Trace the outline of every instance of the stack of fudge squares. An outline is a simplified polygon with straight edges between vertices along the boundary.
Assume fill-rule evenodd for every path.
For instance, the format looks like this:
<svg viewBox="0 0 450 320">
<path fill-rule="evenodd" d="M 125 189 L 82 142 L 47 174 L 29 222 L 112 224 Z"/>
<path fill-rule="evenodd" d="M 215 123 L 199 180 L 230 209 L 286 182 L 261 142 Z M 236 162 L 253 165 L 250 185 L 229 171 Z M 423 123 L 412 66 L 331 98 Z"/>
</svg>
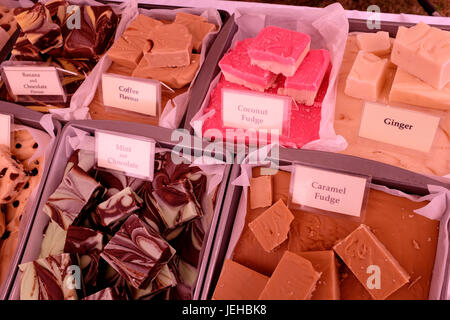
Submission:
<svg viewBox="0 0 450 320">
<path fill-rule="evenodd" d="M 400 26 L 395 39 L 390 38 L 388 32 L 380 31 L 376 33 L 362 33 L 356 35 L 359 49 L 358 54 L 346 81 L 345 93 L 350 96 L 369 101 L 378 101 L 385 85 L 390 85 L 388 68 L 396 68 L 392 86 L 389 91 L 389 102 L 410 104 L 447 110 L 450 108 L 450 46 L 450 32 L 433 27 L 421 22 L 410 28 Z"/>
<path fill-rule="evenodd" d="M 280 95 L 291 96 L 297 103 L 309 106 L 313 106 L 320 87 L 330 66 L 330 54 L 328 50 L 324 49 L 310 50 L 311 37 L 304 33 L 273 26 L 269 26 L 262 29 L 255 38 L 249 38 L 235 44 L 234 49 L 227 53 L 219 63 L 222 73 L 227 81 L 241 85 L 253 90 L 263 92 L 269 90 Z"/>
<path fill-rule="evenodd" d="M 25 300 L 83 300 L 173 299 L 190 299 L 197 276 L 197 268 L 205 232 L 201 217 L 204 216 L 201 204 L 205 195 L 207 178 L 199 168 L 184 164 L 175 164 L 169 152 L 155 154 L 155 179 L 151 182 L 116 173 L 97 171 L 94 167 L 94 153 L 89 151 L 79 150 L 73 154 L 66 167 L 65 174 L 59 186 L 49 198 L 43 210 L 51 219 L 45 230 L 38 259 L 18 266 L 22 272 L 20 299 Z M 79 275 L 82 279 L 76 279 L 74 275 Z"/>
</svg>

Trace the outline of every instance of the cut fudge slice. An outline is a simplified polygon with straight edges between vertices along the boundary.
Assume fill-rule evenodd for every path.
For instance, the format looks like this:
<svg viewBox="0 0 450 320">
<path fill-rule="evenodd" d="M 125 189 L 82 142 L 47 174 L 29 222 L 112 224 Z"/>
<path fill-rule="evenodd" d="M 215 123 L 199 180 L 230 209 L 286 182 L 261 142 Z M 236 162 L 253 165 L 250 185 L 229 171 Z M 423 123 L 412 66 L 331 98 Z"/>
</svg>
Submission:
<svg viewBox="0 0 450 320">
<path fill-rule="evenodd" d="M 272 178 L 269 174 L 255 178 L 251 178 L 250 183 L 250 208 L 252 209 L 268 207 L 272 205 Z"/>
<path fill-rule="evenodd" d="M 174 23 L 182 24 L 186 26 L 193 36 L 193 49 L 200 53 L 203 40 L 205 36 L 216 29 L 215 25 L 207 22 L 205 17 L 203 17 L 182 12 L 178 12 L 175 19 Z"/>
<path fill-rule="evenodd" d="M 97 225 L 111 229 L 115 229 L 122 221 L 126 219 L 134 212 L 140 209 L 143 202 L 141 198 L 129 187 L 128 187 L 117 193 L 107 200 L 98 205 L 96 209 L 92 214 L 92 218 Z"/>
<path fill-rule="evenodd" d="M 258 241 L 265 251 L 270 252 L 272 251 L 280 245 L 287 239 L 291 223 L 294 219 L 294 216 L 281 199 L 265 211 L 255 219 L 248 224 L 249 227 Z"/>
<path fill-rule="evenodd" d="M 317 281 L 316 288 L 312 295 L 311 300 L 340 300 L 339 273 L 334 251 L 330 250 L 325 251 L 320 251 L 298 252 L 297 254 L 311 262 L 315 270 L 321 273 L 321 278 Z"/>
<path fill-rule="evenodd" d="M 101 232 L 93 230 L 88 228 L 73 226 L 69 226 L 66 236 L 64 248 L 64 252 L 67 253 L 85 254 L 90 253 L 100 253 L 103 248 L 103 244 L 104 236 Z"/>
<path fill-rule="evenodd" d="M 64 249 L 67 233 L 67 231 L 61 228 L 57 222 L 51 220 L 46 228 L 43 240 L 41 245 L 41 249 L 40 253 L 39 258 L 43 258 L 47 257 L 51 255 L 56 255 L 64 253 Z"/>
<path fill-rule="evenodd" d="M 261 69 L 260 67 L 251 65 L 250 58 L 248 54 L 248 49 L 255 39 L 249 38 L 236 43 L 236 47 L 226 54 L 224 56 L 219 63 L 219 66 L 224 76 L 227 81 L 248 87 L 248 88 L 262 92 L 273 85 L 276 79 L 277 75 L 269 71 Z"/>
<path fill-rule="evenodd" d="M 224 264 L 217 284 L 213 296 L 213 300 L 256 300 L 259 296 L 267 283 L 268 277 L 231 260 L 227 259 Z"/>
<path fill-rule="evenodd" d="M 131 297 L 135 300 L 143 300 L 151 298 L 156 294 L 162 290 L 176 286 L 177 284 L 176 276 L 168 266 L 169 265 L 164 265 L 161 270 L 156 277 L 147 287 L 142 289 L 138 289 L 132 286 L 128 286 L 131 293 L 130 292 Z"/>
<path fill-rule="evenodd" d="M 362 51 L 360 51 L 357 56 L 351 69 L 346 81 L 345 92 L 348 95 L 353 97 L 376 102 L 382 90 L 386 79 L 388 67 L 388 59 L 382 59 L 373 54 Z"/>
<path fill-rule="evenodd" d="M 374 299 L 381 300 L 385 299 L 404 285 L 409 282 L 410 276 L 380 241 L 375 236 L 366 225 L 361 225 L 344 239 L 335 245 L 333 249 L 340 257 L 370 294 Z"/>
<path fill-rule="evenodd" d="M 81 300 L 128 300 L 126 293 L 122 288 L 116 287 L 108 287 L 84 298 Z"/>
<path fill-rule="evenodd" d="M 286 77 L 283 88 L 278 89 L 278 94 L 281 94 L 291 96 L 299 103 L 311 106 L 315 103 L 315 99 L 330 63 L 330 54 L 328 50 L 322 49 L 318 50 L 311 50 L 300 65 L 295 74 L 291 77 Z"/>
<path fill-rule="evenodd" d="M 309 300 L 316 286 L 317 281 L 320 279 L 321 274 L 314 269 L 310 261 L 292 252 L 286 251 L 278 264 L 259 297 L 260 300 Z"/>
<path fill-rule="evenodd" d="M 25 185 L 28 179 L 28 175 L 25 171 L 23 165 L 19 162 L 15 156 L 11 154 L 7 146 L 5 145 L 0 145 L 0 205 L 9 203 L 13 201 L 19 194 Z"/>
<path fill-rule="evenodd" d="M 410 28 L 399 27 L 392 51 L 391 58 L 392 62 L 400 68 L 417 77 L 435 88 L 440 90 L 450 82 L 450 32 L 433 27 L 422 22 Z"/>
<path fill-rule="evenodd" d="M 100 256 L 107 261 L 120 275 L 136 288 L 145 288 L 157 275 L 165 264 L 167 264 L 174 254 L 174 250 L 170 246 L 163 238 L 135 215 L 131 215 L 124 223 L 119 230 L 111 239 L 106 246 Z"/>
<path fill-rule="evenodd" d="M 293 76 L 306 55 L 310 48 L 310 35 L 274 26 L 269 26 L 261 30 L 248 49 L 248 54 L 251 60 L 251 64 L 258 66 L 264 70 L 268 70 L 276 74 L 282 73 L 285 76 Z"/>
<path fill-rule="evenodd" d="M 69 253 L 64 253 L 59 255 L 43 258 L 20 265 L 19 268 L 23 272 L 22 276 L 20 296 L 20 300 L 77 300 L 77 295 L 75 287 L 72 281 L 72 274 L 68 268 L 73 264 Z"/>
<path fill-rule="evenodd" d="M 184 25 L 171 23 L 173 24 L 165 24 L 155 27 L 149 32 L 148 39 L 151 43 L 150 48 L 144 48 L 145 52 L 143 59 L 147 60 L 149 67 L 157 68 L 164 67 L 178 67 L 190 65 L 193 44 L 192 41 L 192 35 Z"/>
<path fill-rule="evenodd" d="M 378 55 L 383 55 L 389 53 L 391 48 L 391 43 L 389 33 L 385 31 L 381 31 L 374 33 L 360 33 L 356 35 L 357 43 L 360 50 Z"/>
<path fill-rule="evenodd" d="M 89 207 L 97 200 L 103 196 L 105 190 L 103 186 L 77 166 L 73 166 L 63 178 L 61 183 L 53 194 L 49 198 L 43 210 L 51 219 L 59 224 L 62 229 L 67 230 L 70 225 L 81 220 L 80 213 L 84 211 L 88 211 Z"/>
</svg>

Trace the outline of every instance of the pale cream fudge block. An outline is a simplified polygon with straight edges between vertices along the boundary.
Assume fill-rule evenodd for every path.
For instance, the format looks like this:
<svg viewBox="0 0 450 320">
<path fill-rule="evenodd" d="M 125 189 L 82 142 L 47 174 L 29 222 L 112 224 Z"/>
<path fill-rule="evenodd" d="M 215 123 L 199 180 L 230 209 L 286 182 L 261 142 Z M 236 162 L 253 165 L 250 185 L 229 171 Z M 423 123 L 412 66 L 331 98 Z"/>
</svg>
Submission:
<svg viewBox="0 0 450 320">
<path fill-rule="evenodd" d="M 391 48 L 391 42 L 389 37 L 389 33 L 384 31 L 380 31 L 375 33 L 361 33 L 356 35 L 357 41 L 358 46 L 360 50 L 378 55 L 383 55 L 389 53 Z"/>
<path fill-rule="evenodd" d="M 399 68 L 398 67 L 389 96 L 390 102 L 395 102 L 416 105 L 431 108 L 447 110 L 450 110 L 450 84 L 449 84 L 440 90 L 436 89 L 414 76 Z"/>
<path fill-rule="evenodd" d="M 423 23 L 420 23 L 410 28 L 401 27 L 400 26 L 394 43 L 391 55 L 391 59 L 394 64 L 434 87 L 441 90 L 450 80 L 450 32 L 429 26 Z"/>
<path fill-rule="evenodd" d="M 376 101 L 384 85 L 386 78 L 388 66 L 388 59 L 382 59 L 373 54 L 362 51 L 360 51 L 357 56 L 349 75 L 348 76 L 346 82 L 345 93 L 350 96 L 366 100 Z"/>
</svg>

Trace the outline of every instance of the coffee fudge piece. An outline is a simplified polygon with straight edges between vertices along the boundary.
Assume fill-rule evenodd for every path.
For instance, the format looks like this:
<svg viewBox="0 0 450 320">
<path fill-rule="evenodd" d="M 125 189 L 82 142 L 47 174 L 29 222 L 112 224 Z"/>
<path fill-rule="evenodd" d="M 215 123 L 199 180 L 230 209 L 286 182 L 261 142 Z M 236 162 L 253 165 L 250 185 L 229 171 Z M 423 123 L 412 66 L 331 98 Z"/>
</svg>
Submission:
<svg viewBox="0 0 450 320">
<path fill-rule="evenodd" d="M 346 81 L 345 92 L 348 95 L 353 97 L 376 102 L 382 90 L 386 79 L 388 67 L 388 59 L 383 59 L 373 54 L 362 51 L 360 51 L 357 56 Z"/>
<path fill-rule="evenodd" d="M 98 225 L 112 229 L 118 226 L 122 221 L 126 219 L 134 212 L 140 209 L 143 202 L 131 188 L 128 187 L 117 193 L 107 200 L 98 205 L 95 211 L 92 215 L 94 220 Z"/>
<path fill-rule="evenodd" d="M 203 40 L 208 34 L 216 29 L 215 25 L 207 22 L 205 17 L 203 17 L 182 12 L 178 12 L 175 19 L 174 23 L 178 23 L 186 26 L 193 37 L 193 48 L 196 52 L 200 52 L 201 50 Z"/>
<path fill-rule="evenodd" d="M 450 110 L 450 84 L 448 84 L 440 90 L 436 89 L 430 85 L 400 68 L 397 68 L 389 96 L 389 101 L 394 102 L 408 104 L 437 109 Z"/>
<path fill-rule="evenodd" d="M 450 41 L 450 32 L 435 27 L 431 27 L 421 22 L 414 26 L 409 28 L 401 26 L 398 30 L 392 50 L 391 58 L 392 62 L 405 71 L 417 77 L 435 88 L 440 90 L 448 84 L 450 80 L 450 48 L 448 44 Z"/>
<path fill-rule="evenodd" d="M 67 231 L 60 227 L 59 224 L 52 220 L 50 220 L 48 225 L 45 230 L 44 237 L 41 244 L 41 249 L 40 253 L 39 258 L 44 258 L 53 255 L 58 255 L 64 253 L 64 248 L 66 240 Z"/>
<path fill-rule="evenodd" d="M 61 183 L 55 191 L 49 198 L 43 210 L 50 218 L 59 224 L 61 228 L 67 230 L 70 225 L 81 220 L 80 214 L 93 204 L 91 203 L 104 194 L 104 187 L 99 184 L 98 182 L 77 166 L 73 166 L 71 170 L 64 176 Z"/>
<path fill-rule="evenodd" d="M 83 300 L 128 300 L 126 293 L 123 289 L 116 287 L 109 287 L 102 290 L 88 296 L 82 299 Z"/>
<path fill-rule="evenodd" d="M 266 285 L 269 278 L 242 265 L 231 260 L 227 259 L 224 263 L 223 267 L 213 295 L 213 300 L 257 300 Z"/>
<path fill-rule="evenodd" d="M 281 199 L 251 222 L 249 223 L 249 227 L 260 244 L 266 252 L 271 252 L 286 240 L 289 232 L 291 222 L 294 220 L 294 216 Z"/>
<path fill-rule="evenodd" d="M 157 275 L 161 269 L 173 256 L 173 250 L 165 240 L 135 215 L 131 215 L 123 224 L 119 230 L 108 243 L 101 254 L 101 257 L 107 261 L 120 275 L 136 288 L 145 288 Z"/>
<path fill-rule="evenodd" d="M 354 231 L 344 239 L 335 245 L 333 249 L 350 269 L 374 299 L 383 300 L 404 285 L 409 282 L 410 276 L 385 247 L 375 236 L 366 225 L 362 224 Z"/>
<path fill-rule="evenodd" d="M 6 204 L 11 202 L 15 200 L 18 195 L 25 185 L 28 179 L 28 175 L 25 171 L 22 164 L 19 162 L 15 156 L 11 154 L 7 146 L 5 145 L 0 145 L 0 204 Z"/>
<path fill-rule="evenodd" d="M 322 49 L 309 51 L 293 76 L 285 78 L 284 84 L 284 88 L 277 89 L 279 94 L 287 95 L 292 97 L 299 103 L 309 106 L 313 105 L 320 87 L 330 63 L 330 54 L 328 50 Z"/>
<path fill-rule="evenodd" d="M 330 250 L 320 251 L 298 252 L 297 254 L 311 262 L 314 269 L 322 274 L 316 284 L 316 288 L 312 295 L 311 300 L 339 300 L 340 298 L 339 276 L 338 267 L 335 256 L 334 251 Z"/>
<path fill-rule="evenodd" d="M 356 36 L 357 44 L 360 50 L 378 55 L 384 55 L 390 53 L 391 47 L 391 43 L 389 33 L 385 31 L 379 31 L 375 33 L 358 33 Z"/>
<path fill-rule="evenodd" d="M 308 34 L 303 33 L 282 28 L 275 26 L 268 26 L 260 31 L 248 49 L 248 54 L 251 60 L 251 64 L 258 66 L 264 70 L 268 70 L 276 74 L 282 74 L 287 77 L 294 75 L 297 69 L 302 62 L 309 50 L 311 40 Z"/>
<path fill-rule="evenodd" d="M 272 178 L 269 174 L 264 176 L 262 176 L 250 179 L 250 208 L 252 209 L 268 207 L 272 205 Z"/>
<path fill-rule="evenodd" d="M 272 86 L 276 79 L 277 75 L 271 71 L 265 70 L 255 65 L 252 65 L 248 53 L 249 48 L 256 39 L 248 38 L 242 41 L 237 42 L 234 48 L 223 56 L 219 63 L 219 66 L 224 76 L 227 81 L 241 85 L 251 89 L 263 92 L 266 89 Z"/>
<path fill-rule="evenodd" d="M 23 264 L 22 263 L 19 267 L 22 272 L 22 276 L 20 296 L 21 300 L 78 300 L 75 288 L 75 284 L 71 283 L 72 274 L 68 268 L 73 264 L 71 259 L 70 254 L 64 253 L 56 256 L 51 256 Z"/>
<path fill-rule="evenodd" d="M 69 253 L 85 254 L 90 253 L 100 253 L 103 248 L 103 241 L 104 237 L 102 233 L 88 228 L 75 226 L 70 226 L 67 230 L 66 238 L 64 248 L 64 252 Z"/>
<path fill-rule="evenodd" d="M 260 300 L 309 300 L 316 286 L 317 281 L 320 279 L 321 274 L 314 269 L 311 262 L 292 252 L 286 251 L 278 264 L 259 297 Z"/>
<path fill-rule="evenodd" d="M 150 30 L 148 37 L 152 44 L 150 48 L 145 48 L 145 53 L 143 59 L 146 59 L 150 67 L 158 68 L 163 67 L 175 67 L 186 66 L 190 64 L 192 51 L 192 35 L 184 25 L 172 23 L 174 24 L 164 24 L 156 27 Z"/>
</svg>

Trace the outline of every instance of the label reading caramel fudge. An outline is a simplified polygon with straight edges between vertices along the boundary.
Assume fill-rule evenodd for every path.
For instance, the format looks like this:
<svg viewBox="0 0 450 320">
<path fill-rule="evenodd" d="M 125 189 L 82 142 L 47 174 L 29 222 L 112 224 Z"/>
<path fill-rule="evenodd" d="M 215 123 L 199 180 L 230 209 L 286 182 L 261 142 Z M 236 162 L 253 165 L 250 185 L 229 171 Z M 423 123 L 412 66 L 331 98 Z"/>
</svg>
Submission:
<svg viewBox="0 0 450 320">
<path fill-rule="evenodd" d="M 108 132 L 100 130 L 96 130 L 95 134 L 96 148 L 96 161 L 97 167 L 121 172 L 131 176 L 148 180 L 153 180 L 154 168 L 155 141 L 142 137 L 131 136 Z"/>
<path fill-rule="evenodd" d="M 13 121 L 13 117 L 12 115 L 4 114 L 0 114 L 0 145 L 5 145 L 9 147 L 10 147 L 11 139 L 11 125 Z"/>
<path fill-rule="evenodd" d="M 222 110 L 223 126 L 228 127 L 245 129 L 268 130 L 275 130 L 281 133 L 288 134 L 290 120 L 291 98 L 287 97 L 270 94 L 265 94 L 240 90 L 228 89 L 224 88 L 222 91 Z"/>
<path fill-rule="evenodd" d="M 368 183 L 368 177 L 364 177 L 356 176 L 299 165 L 293 167 L 290 190 L 289 207 L 298 208 L 304 206 L 337 213 L 360 217 Z"/>
<path fill-rule="evenodd" d="M 433 143 L 434 138 L 439 124 L 440 118 L 420 112 L 408 110 L 366 101 L 360 125 L 359 136 L 370 139 L 424 152 L 429 152 Z"/>
<path fill-rule="evenodd" d="M 37 101 L 47 101 L 47 97 L 49 98 L 48 102 L 56 100 L 50 97 L 61 97 L 57 100 L 65 101 L 66 99 L 65 93 L 61 83 L 60 77 L 58 71 L 55 67 L 27 65 L 4 65 L 2 68 L 2 78 L 4 77 L 7 83 L 8 89 L 13 96 L 19 97 L 17 100 L 22 101 L 21 97 L 26 96 L 36 96 Z"/>
<path fill-rule="evenodd" d="M 154 117 L 159 116 L 160 105 L 161 101 L 161 85 L 159 81 L 148 79 L 141 79 L 111 74 L 102 74 L 102 88 L 103 104 L 106 106 L 117 108 L 139 113 Z"/>
</svg>

